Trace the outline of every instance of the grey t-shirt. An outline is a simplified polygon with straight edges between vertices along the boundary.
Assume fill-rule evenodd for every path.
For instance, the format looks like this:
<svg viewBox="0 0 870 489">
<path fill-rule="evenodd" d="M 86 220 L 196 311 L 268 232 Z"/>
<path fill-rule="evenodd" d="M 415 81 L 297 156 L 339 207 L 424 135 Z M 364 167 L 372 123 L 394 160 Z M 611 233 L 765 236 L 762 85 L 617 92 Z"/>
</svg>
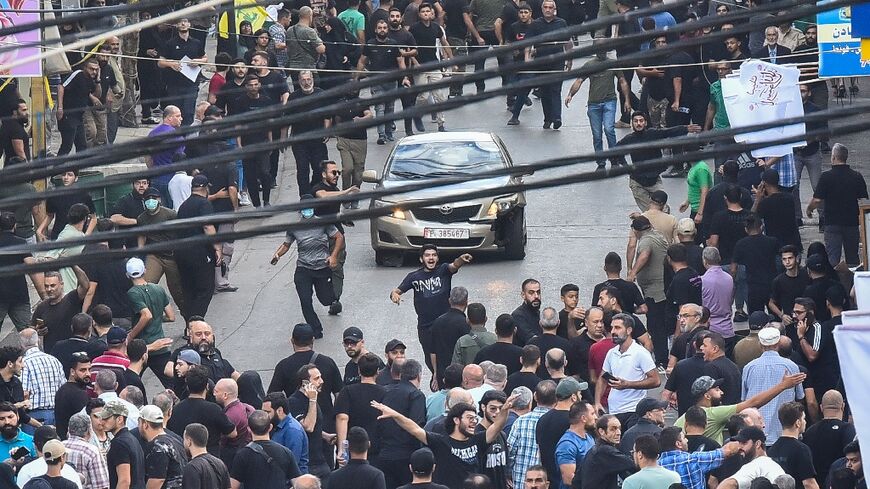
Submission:
<svg viewBox="0 0 870 489">
<path fill-rule="evenodd" d="M 286 38 L 288 62 L 288 67 L 293 68 L 299 68 L 312 69 L 316 67 L 317 54 L 316 51 L 317 47 L 323 44 L 319 37 L 315 29 L 299 24 L 297 24 L 287 29 L 286 34 Z"/>
<path fill-rule="evenodd" d="M 661 234 L 653 230 L 649 230 L 638 240 L 637 249 L 638 254 L 647 251 L 651 253 L 646 265 L 637 273 L 637 283 L 640 287 L 645 298 L 650 298 L 657 302 L 664 301 L 666 298 L 664 290 L 664 267 L 667 251 L 667 242 Z"/>
<path fill-rule="evenodd" d="M 288 246 L 297 241 L 298 253 L 297 266 L 313 270 L 319 270 L 327 267 L 326 260 L 330 254 L 329 247 L 329 239 L 339 233 L 335 226 L 330 224 L 320 227 L 287 231 L 284 243 Z"/>
</svg>

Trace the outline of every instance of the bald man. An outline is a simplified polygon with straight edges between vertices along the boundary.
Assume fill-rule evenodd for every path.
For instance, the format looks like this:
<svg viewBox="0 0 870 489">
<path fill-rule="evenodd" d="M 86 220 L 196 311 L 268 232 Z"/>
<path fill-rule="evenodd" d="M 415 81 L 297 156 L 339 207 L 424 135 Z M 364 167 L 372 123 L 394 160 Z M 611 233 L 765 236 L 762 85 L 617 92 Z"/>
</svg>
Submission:
<svg viewBox="0 0 870 489">
<path fill-rule="evenodd" d="M 306 474 L 294 479 L 292 489 L 321 489 L 321 484 L 319 479 L 315 475 Z"/>
<path fill-rule="evenodd" d="M 824 487 L 825 477 L 834 461 L 841 456 L 846 445 L 855 439 L 855 426 L 842 420 L 845 406 L 842 394 L 835 390 L 829 390 L 822 395 L 821 406 L 823 419 L 807 429 L 803 435 L 803 440 L 810 448 L 813 458 L 813 463 L 817 473 L 817 482 Z"/>
<path fill-rule="evenodd" d="M 468 391 L 460 387 L 449 389 L 445 402 L 445 409 L 443 414 L 438 416 L 427 422 L 423 429 L 440 434 L 447 434 L 444 421 L 449 410 L 454 406 L 460 403 L 465 403 L 474 405 L 474 400 L 472 394 Z"/>
<path fill-rule="evenodd" d="M 253 440 L 248 425 L 248 418 L 255 408 L 242 402 L 238 399 L 238 384 L 231 378 L 225 378 L 219 380 L 215 385 L 213 392 L 216 403 L 221 406 L 229 419 L 236 427 L 237 436 L 233 438 L 222 436 L 220 441 L 221 453 L 221 460 L 232 461 L 236 452 Z"/>
<path fill-rule="evenodd" d="M 765 431 L 766 427 L 765 421 L 760 411 L 756 408 L 747 408 L 743 410 L 738 414 L 745 420 L 747 426 L 751 426 L 760 428 Z"/>
<path fill-rule="evenodd" d="M 469 364 L 464 367 L 462 374 L 462 387 L 467 390 L 481 386 L 484 382 L 484 371 L 478 364 Z"/>
</svg>

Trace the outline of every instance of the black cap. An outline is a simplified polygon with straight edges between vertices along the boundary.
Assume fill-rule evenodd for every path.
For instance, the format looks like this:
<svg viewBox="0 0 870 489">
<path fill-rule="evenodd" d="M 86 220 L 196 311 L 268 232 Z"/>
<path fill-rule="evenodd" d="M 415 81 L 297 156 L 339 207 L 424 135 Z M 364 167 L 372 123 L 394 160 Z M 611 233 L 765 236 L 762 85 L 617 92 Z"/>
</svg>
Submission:
<svg viewBox="0 0 870 489">
<path fill-rule="evenodd" d="M 658 409 L 665 409 L 668 407 L 669 403 L 651 398 L 645 398 L 640 400 L 636 406 L 635 413 L 638 417 L 642 417 L 649 412 Z"/>
<path fill-rule="evenodd" d="M 433 452 L 428 448 L 420 448 L 412 453 L 410 459 L 410 464 L 412 472 L 419 475 L 427 475 L 432 473 L 435 463 L 435 458 Z"/>
<path fill-rule="evenodd" d="M 808 257 L 806 263 L 807 269 L 816 272 L 824 272 L 826 267 L 825 266 L 825 258 L 820 254 L 813 254 Z"/>
<path fill-rule="evenodd" d="M 205 111 L 204 115 L 207 117 L 223 116 L 224 115 L 224 111 L 217 106 L 214 105 L 210 105 Z"/>
<path fill-rule="evenodd" d="M 396 339 L 392 339 L 388 341 L 385 347 L 385 353 L 388 353 L 400 347 L 407 349 L 406 345 L 400 340 Z"/>
<path fill-rule="evenodd" d="M 363 332 L 359 328 L 355 327 L 349 327 L 344 330 L 343 335 L 343 340 L 351 340 L 357 342 L 363 340 Z"/>
<path fill-rule="evenodd" d="M 299 323 L 294 326 L 292 334 L 292 339 L 295 341 L 307 342 L 314 339 L 314 332 L 313 327 L 305 323 Z"/>
<path fill-rule="evenodd" d="M 642 215 L 633 219 L 631 224 L 631 228 L 637 231 L 643 231 L 651 228 L 651 224 L 648 218 Z"/>
<path fill-rule="evenodd" d="M 659 190 L 651 192 L 650 197 L 651 201 L 656 203 L 662 205 L 666 204 L 668 199 L 668 195 L 665 191 Z"/>
<path fill-rule="evenodd" d="M 143 195 L 145 197 L 152 197 L 161 198 L 161 195 L 158 189 L 153 187 L 148 187 L 145 191 Z"/>
<path fill-rule="evenodd" d="M 194 176 L 191 182 L 191 188 L 195 188 L 208 187 L 209 183 L 208 177 L 203 174 L 199 174 Z"/>
<path fill-rule="evenodd" d="M 756 311 L 751 313 L 748 319 L 749 328 L 753 330 L 760 330 L 773 320 L 770 315 L 762 311 Z"/>
<path fill-rule="evenodd" d="M 766 440 L 766 436 L 763 430 L 755 426 L 752 426 L 741 429 L 737 436 L 735 437 L 735 441 L 739 442 L 754 441 L 761 441 L 763 444 Z"/>
</svg>

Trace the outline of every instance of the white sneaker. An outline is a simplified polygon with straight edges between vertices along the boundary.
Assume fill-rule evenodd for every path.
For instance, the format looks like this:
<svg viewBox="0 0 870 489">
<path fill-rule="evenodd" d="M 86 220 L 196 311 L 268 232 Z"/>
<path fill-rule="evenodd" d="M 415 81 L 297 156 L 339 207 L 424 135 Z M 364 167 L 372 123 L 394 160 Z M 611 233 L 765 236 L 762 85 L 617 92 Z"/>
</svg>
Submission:
<svg viewBox="0 0 870 489">
<path fill-rule="evenodd" d="M 243 191 L 239 193 L 239 205 L 244 206 L 250 206 L 252 205 L 251 201 L 247 192 Z"/>
</svg>

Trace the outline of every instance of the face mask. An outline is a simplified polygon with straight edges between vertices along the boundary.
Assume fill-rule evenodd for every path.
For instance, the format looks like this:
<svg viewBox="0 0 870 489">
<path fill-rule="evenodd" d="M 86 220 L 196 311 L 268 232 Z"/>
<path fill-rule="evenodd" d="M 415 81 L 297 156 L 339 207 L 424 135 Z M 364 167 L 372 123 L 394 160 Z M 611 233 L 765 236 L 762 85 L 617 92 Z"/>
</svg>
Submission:
<svg viewBox="0 0 870 489">
<path fill-rule="evenodd" d="M 158 208 L 159 204 L 159 202 L 155 199 L 147 199 L 145 202 L 145 208 L 149 211 L 154 211 Z"/>
<path fill-rule="evenodd" d="M 301 212 L 302 217 L 306 219 L 312 218 L 314 215 L 314 209 L 302 209 Z"/>
</svg>

